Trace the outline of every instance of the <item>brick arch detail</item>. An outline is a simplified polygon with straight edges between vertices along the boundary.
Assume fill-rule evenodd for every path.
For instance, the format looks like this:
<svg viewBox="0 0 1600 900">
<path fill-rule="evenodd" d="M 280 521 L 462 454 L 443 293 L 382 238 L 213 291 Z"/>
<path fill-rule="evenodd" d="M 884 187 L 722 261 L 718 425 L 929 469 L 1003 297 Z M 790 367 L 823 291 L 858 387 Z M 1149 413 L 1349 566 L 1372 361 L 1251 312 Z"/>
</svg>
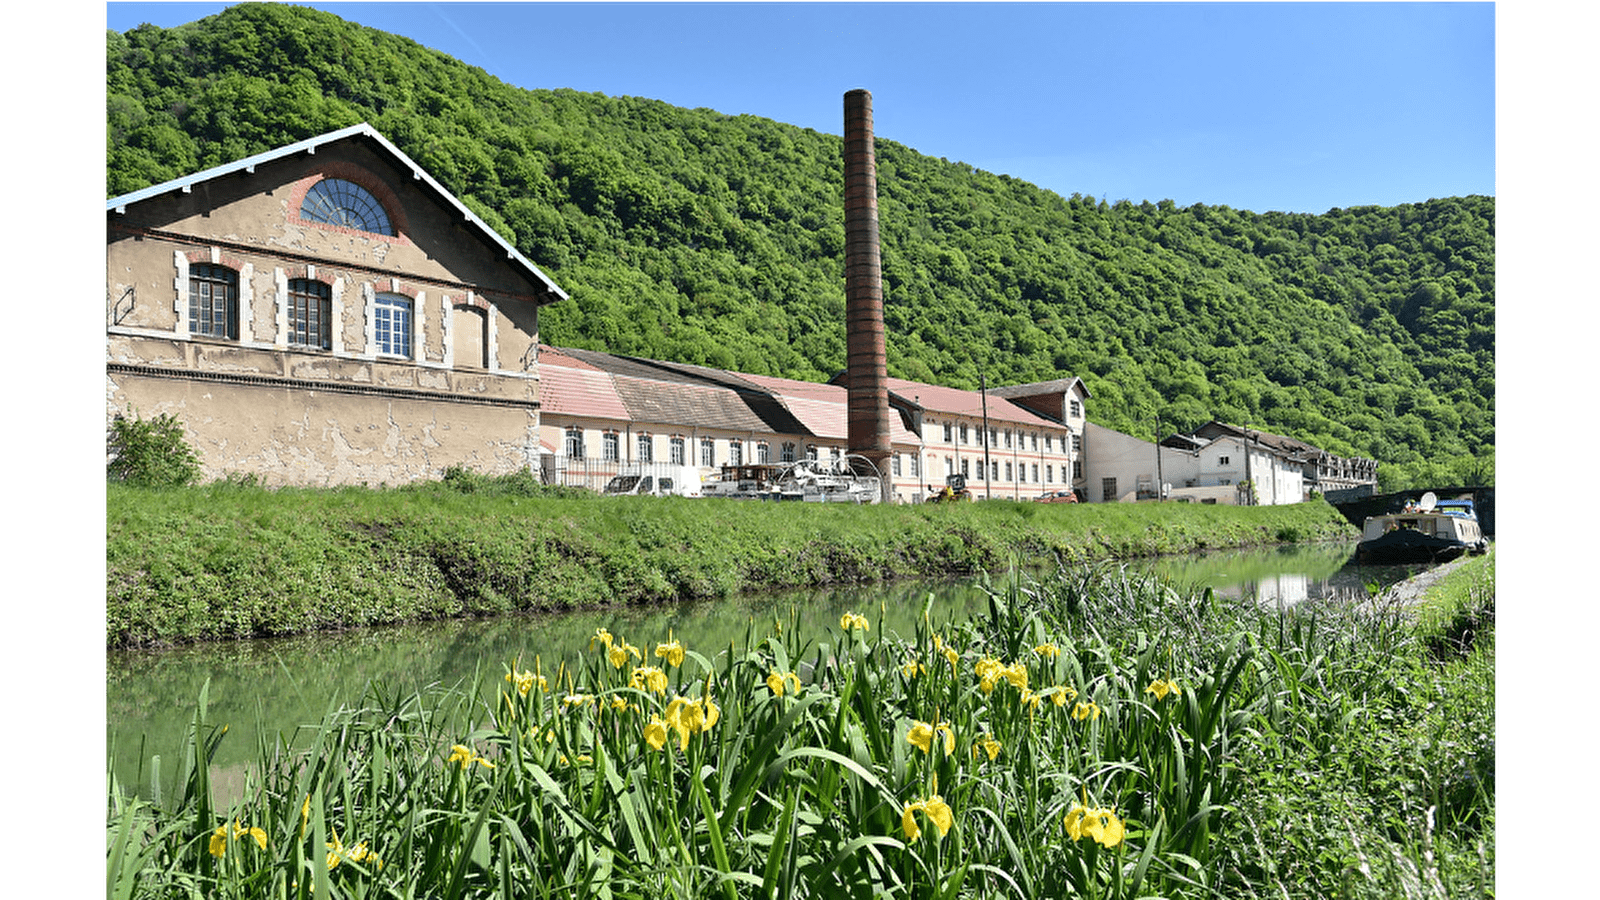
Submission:
<svg viewBox="0 0 1600 900">
<path fill-rule="evenodd" d="M 393 237 L 381 235 L 379 237 L 404 245 L 411 245 L 409 237 L 410 226 L 403 207 L 397 195 L 385 180 L 363 167 L 347 161 L 333 161 L 324 165 L 321 171 L 298 180 L 292 184 L 288 200 L 288 220 L 293 223 L 309 226 L 337 233 L 356 235 L 368 235 L 372 233 L 351 228 L 306 220 L 300 217 L 300 209 L 309 190 L 319 181 L 330 178 L 350 181 L 369 191 L 384 208 L 396 233 Z"/>
<path fill-rule="evenodd" d="M 284 277 L 289 280 L 305 279 L 318 281 L 331 285 L 338 280 L 338 276 L 331 274 L 327 271 L 328 267 L 315 267 L 305 264 L 283 267 Z"/>
<path fill-rule="evenodd" d="M 493 311 L 493 305 L 482 295 L 475 292 L 470 292 L 464 295 L 453 296 L 447 297 L 453 307 L 459 307 L 466 306 L 476 308 L 483 311 L 487 314 Z"/>
<path fill-rule="evenodd" d="M 237 273 L 241 273 L 245 267 L 244 261 L 238 257 L 225 253 L 216 253 L 213 260 L 214 251 L 208 247 L 187 252 L 184 256 L 190 264 L 208 264 L 221 265 L 232 269 Z"/>
<path fill-rule="evenodd" d="M 372 284 L 376 293 L 393 294 L 405 296 L 416 302 L 423 294 L 426 288 L 392 278 L 379 278 Z"/>
</svg>

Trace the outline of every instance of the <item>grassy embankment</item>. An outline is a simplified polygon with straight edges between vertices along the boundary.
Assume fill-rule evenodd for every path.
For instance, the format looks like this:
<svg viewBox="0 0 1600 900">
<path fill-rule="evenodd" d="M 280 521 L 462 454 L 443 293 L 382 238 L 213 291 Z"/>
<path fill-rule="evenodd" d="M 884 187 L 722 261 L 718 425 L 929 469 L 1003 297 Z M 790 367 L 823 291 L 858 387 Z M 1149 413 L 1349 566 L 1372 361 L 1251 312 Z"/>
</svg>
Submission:
<svg viewBox="0 0 1600 900">
<path fill-rule="evenodd" d="M 186 757 L 148 797 L 130 798 L 110 783 L 107 896 L 310 897 L 815 897 L 966 898 L 1143 897 L 1428 898 L 1492 896 L 1494 880 L 1494 587 L 1492 554 L 1470 561 L 1421 608 L 1383 602 L 1274 609 L 1126 577 L 1114 566 L 1075 565 L 989 593 L 988 612 L 959 623 L 923 620 L 912 635 L 886 634 L 881 619 L 846 617 L 821 641 L 798 643 L 795 628 L 755 627 L 735 646 L 702 646 L 693 635 L 596 635 L 577 670 L 558 674 L 521 659 L 485 677 L 501 687 L 500 703 L 483 703 L 478 683 L 405 694 L 372 685 L 362 703 L 327 714 L 306 754 L 265 747 L 242 799 L 214 809 L 202 759 L 224 735 L 207 723 L 203 691 Z"/>
<path fill-rule="evenodd" d="M 698 500 L 554 495 L 523 479 L 460 475 L 445 482 L 400 489 L 267 489 L 223 483 L 199 487 L 148 489 L 110 483 L 107 489 L 107 644 L 115 648 L 288 634 L 436 618 L 725 596 L 739 591 L 973 574 L 1009 564 L 1126 557 L 1214 548 L 1352 537 L 1355 531 L 1326 503 L 1254 508 L 1168 504 L 1055 505 L 1002 501 L 955 505 L 860 507 Z"/>
</svg>

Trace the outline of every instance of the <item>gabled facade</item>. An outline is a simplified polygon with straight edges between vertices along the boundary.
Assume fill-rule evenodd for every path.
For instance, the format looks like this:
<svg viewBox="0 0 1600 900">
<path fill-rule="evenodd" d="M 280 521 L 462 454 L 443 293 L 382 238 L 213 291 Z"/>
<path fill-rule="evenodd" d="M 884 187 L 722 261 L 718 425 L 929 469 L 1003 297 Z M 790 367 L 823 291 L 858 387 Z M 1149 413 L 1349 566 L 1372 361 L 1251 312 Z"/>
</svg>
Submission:
<svg viewBox="0 0 1600 900">
<path fill-rule="evenodd" d="M 555 284 L 389 141 L 363 123 L 107 201 L 107 415 L 174 413 L 184 424 L 208 478 L 250 472 L 270 484 L 400 483 L 434 476 L 456 464 L 495 474 L 525 467 L 536 458 L 540 403 L 537 351 L 539 308 L 567 297 Z"/>
</svg>

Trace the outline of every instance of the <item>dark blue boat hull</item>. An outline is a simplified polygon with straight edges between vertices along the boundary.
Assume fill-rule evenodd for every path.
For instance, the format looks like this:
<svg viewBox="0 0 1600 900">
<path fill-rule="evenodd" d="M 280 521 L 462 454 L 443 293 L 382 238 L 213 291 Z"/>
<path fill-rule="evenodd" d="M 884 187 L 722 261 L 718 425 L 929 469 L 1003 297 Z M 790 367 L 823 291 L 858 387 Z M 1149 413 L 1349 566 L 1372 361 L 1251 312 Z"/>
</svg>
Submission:
<svg viewBox="0 0 1600 900">
<path fill-rule="evenodd" d="M 1357 559 L 1361 562 L 1386 563 L 1423 562 L 1445 562 L 1456 558 L 1465 553 L 1479 553 L 1486 549 L 1484 545 L 1440 538 L 1424 534 L 1412 529 L 1398 529 L 1386 533 L 1382 537 L 1360 542 L 1357 546 Z"/>
</svg>

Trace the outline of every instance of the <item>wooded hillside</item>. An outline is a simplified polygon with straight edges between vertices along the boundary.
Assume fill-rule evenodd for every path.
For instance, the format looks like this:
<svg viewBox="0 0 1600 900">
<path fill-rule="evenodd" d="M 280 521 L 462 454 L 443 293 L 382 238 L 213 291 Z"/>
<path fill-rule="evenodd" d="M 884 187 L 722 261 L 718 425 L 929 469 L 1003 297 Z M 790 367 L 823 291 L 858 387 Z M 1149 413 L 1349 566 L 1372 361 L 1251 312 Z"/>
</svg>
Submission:
<svg viewBox="0 0 1600 900">
<path fill-rule="evenodd" d="M 974 389 L 982 370 L 990 386 L 1079 375 L 1092 391 L 1091 420 L 1149 440 L 1158 414 L 1163 432 L 1193 429 L 1213 418 L 1293 436 L 1339 454 L 1376 457 L 1384 490 L 1431 483 L 1492 483 L 1494 453 L 1494 197 L 1470 196 L 1307 215 L 1061 196 L 1028 183 L 921 153 L 880 136 L 876 142 L 890 375 Z M 555 279 L 571 296 L 541 318 L 545 342 L 811 380 L 824 380 L 845 366 L 841 137 L 760 118 L 566 90 L 523 90 L 412 41 L 301 7 L 241 5 L 190 25 L 107 33 L 107 194 L 113 196 L 362 121 L 371 123 Z"/>
</svg>

